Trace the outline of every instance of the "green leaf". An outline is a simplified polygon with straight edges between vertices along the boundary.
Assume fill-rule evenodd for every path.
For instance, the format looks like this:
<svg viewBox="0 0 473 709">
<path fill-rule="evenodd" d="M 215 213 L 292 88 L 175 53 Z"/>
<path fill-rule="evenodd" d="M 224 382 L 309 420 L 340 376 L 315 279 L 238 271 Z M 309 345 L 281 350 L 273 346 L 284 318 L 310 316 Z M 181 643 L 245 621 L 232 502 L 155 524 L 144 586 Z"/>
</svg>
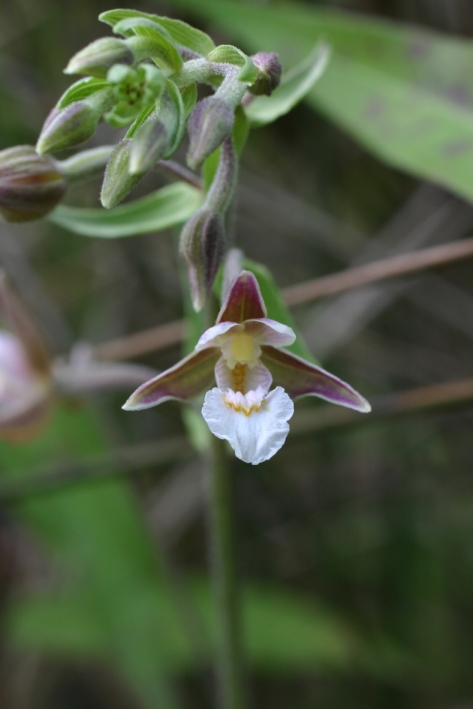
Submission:
<svg viewBox="0 0 473 709">
<path fill-rule="evenodd" d="M 125 138 L 132 138 L 136 133 L 139 128 L 143 125 L 153 112 L 156 107 L 155 103 L 152 103 L 147 106 L 146 105 L 130 127 L 128 131 L 125 136 Z"/>
<path fill-rule="evenodd" d="M 169 142 L 167 151 L 163 158 L 169 158 L 175 153 L 181 143 L 185 133 L 186 125 L 186 114 L 182 96 L 180 90 L 173 81 L 167 79 L 165 91 L 157 105 L 157 111 L 164 124 L 169 128 L 172 128 L 172 132 L 169 137 Z"/>
<path fill-rule="evenodd" d="M 113 28 L 115 33 L 124 35 L 129 37 L 129 42 L 133 42 L 129 33 L 147 40 L 146 50 L 154 61 L 163 69 L 167 69 L 173 73 L 180 71 L 183 65 L 183 61 L 170 35 L 161 25 L 146 18 L 126 18 L 117 23 Z M 139 42 L 136 46 L 140 47 Z"/>
<path fill-rule="evenodd" d="M 293 2 L 265 5 L 224 0 L 172 0 L 173 6 L 191 9 L 227 30 L 231 38 L 243 44 L 251 51 L 279 51 L 283 63 L 292 66 L 306 55 L 321 37 L 331 45 L 332 55 L 327 70 L 308 95 L 311 105 L 324 113 L 380 158 L 400 169 L 443 185 L 469 199 L 473 199 L 473 97 L 473 45 L 471 41 L 454 38 L 408 24 L 395 23 Z"/>
<path fill-rule="evenodd" d="M 61 594 L 48 597 L 38 596 L 15 608 L 9 620 L 9 632 L 16 643 L 44 652 L 102 657 L 136 692 L 141 704 L 148 709 L 175 707 L 163 679 L 169 646 L 178 648 L 182 662 L 189 650 L 159 556 L 146 533 L 139 507 L 126 482 L 119 480 L 106 480 L 94 484 L 62 489 L 44 496 L 33 496 L 17 503 L 12 511 L 49 555 L 54 568 L 59 570 Z M 81 456 L 107 452 L 109 446 L 87 408 L 57 409 L 47 430 L 33 442 L 17 446 L 2 444 L 0 451 L 0 464 L 3 476 L 19 479 L 31 477 L 39 461 L 42 466 L 56 465 L 63 459 L 80 461 Z"/>
<path fill-rule="evenodd" d="M 183 182 L 177 182 L 160 189 L 145 197 L 125 204 L 111 210 L 60 206 L 53 211 L 48 217 L 52 222 L 72 232 L 86 236 L 105 238 L 115 238 L 140 234 L 163 230 L 184 223 L 202 205 L 203 195 L 201 191 Z"/>
<path fill-rule="evenodd" d="M 106 11 L 100 14 L 99 15 L 98 20 L 110 25 L 114 29 L 117 24 L 127 19 L 147 19 L 155 22 L 157 18 L 155 15 L 138 11 L 125 9 L 116 9 L 114 10 Z M 126 31 L 126 36 L 133 36 L 133 29 L 124 29 L 124 34 Z"/>
<path fill-rule="evenodd" d="M 131 18 L 144 18 L 157 23 L 164 27 L 172 38 L 177 44 L 201 55 L 205 56 L 215 48 L 215 44 L 207 34 L 181 21 L 142 12 L 130 10 L 123 10 L 119 9 L 102 13 L 99 17 L 101 21 L 105 22 L 113 27 L 119 22 L 124 19 Z"/>
<path fill-rule="evenodd" d="M 191 84 L 181 89 L 181 94 L 186 118 L 190 115 L 191 111 L 192 111 L 197 100 L 197 88 L 196 84 Z"/>
<path fill-rule="evenodd" d="M 311 362 L 317 363 L 312 353 L 308 348 L 299 332 L 289 311 L 283 301 L 278 288 L 269 270 L 263 265 L 246 258 L 244 260 L 244 268 L 252 272 L 258 280 L 262 296 L 268 312 L 268 317 L 291 327 L 294 331 L 296 335 L 296 341 L 291 345 L 285 348 L 297 355 Z"/>
<path fill-rule="evenodd" d="M 235 149 L 238 155 L 241 155 L 247 139 L 250 128 L 246 113 L 242 107 L 238 106 L 235 112 L 235 118 L 232 133 Z"/>
<path fill-rule="evenodd" d="M 76 82 L 67 89 L 60 99 L 57 105 L 57 109 L 63 109 L 72 103 L 86 99 L 98 91 L 109 88 L 109 83 L 104 80 L 91 77 L 87 77 Z"/>
<path fill-rule="evenodd" d="M 184 22 L 164 17 L 160 17 L 158 21 L 169 33 L 176 43 L 201 55 L 205 56 L 215 48 L 215 44 L 207 34 L 191 26 Z"/>
<path fill-rule="evenodd" d="M 237 78 L 244 83 L 252 84 L 258 76 L 258 70 L 250 58 L 239 49 L 231 45 L 220 45 L 208 54 L 207 59 L 212 62 L 232 64 L 241 68 Z"/>
<path fill-rule="evenodd" d="M 280 86 L 269 96 L 260 96 L 251 101 L 245 110 L 252 128 L 263 126 L 276 120 L 290 111 L 297 103 L 303 99 L 322 75 L 327 65 L 330 54 L 330 47 L 324 42 L 318 44 L 310 55 L 302 62 L 293 69 L 283 75 Z"/>
</svg>

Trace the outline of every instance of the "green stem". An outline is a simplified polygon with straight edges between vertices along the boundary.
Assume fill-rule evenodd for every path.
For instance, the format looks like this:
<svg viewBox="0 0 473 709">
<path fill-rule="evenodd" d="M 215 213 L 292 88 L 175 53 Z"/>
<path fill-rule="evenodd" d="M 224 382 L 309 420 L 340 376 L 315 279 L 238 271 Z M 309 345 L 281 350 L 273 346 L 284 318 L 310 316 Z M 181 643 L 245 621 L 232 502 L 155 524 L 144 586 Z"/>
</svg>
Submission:
<svg viewBox="0 0 473 709">
<path fill-rule="evenodd" d="M 218 709 L 243 709 L 244 701 L 242 662 L 241 615 L 235 567 L 232 497 L 232 488 L 227 461 L 224 441 L 211 435 L 210 461 L 208 486 L 212 576 L 214 591 L 217 636 L 216 641 L 216 670 L 218 689 Z"/>
</svg>

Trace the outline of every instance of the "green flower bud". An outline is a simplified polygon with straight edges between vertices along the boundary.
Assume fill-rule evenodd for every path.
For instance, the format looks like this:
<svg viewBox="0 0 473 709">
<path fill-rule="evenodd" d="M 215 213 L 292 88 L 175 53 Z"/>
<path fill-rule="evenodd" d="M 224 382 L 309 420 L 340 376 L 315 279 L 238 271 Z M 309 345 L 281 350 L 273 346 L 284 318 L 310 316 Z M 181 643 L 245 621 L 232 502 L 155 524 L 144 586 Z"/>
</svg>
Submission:
<svg viewBox="0 0 473 709">
<path fill-rule="evenodd" d="M 106 89 L 96 92 L 86 99 L 73 102 L 62 109 L 54 108 L 44 123 L 36 148 L 37 152 L 41 155 L 52 152 L 57 152 L 74 146 L 86 141 L 93 135 L 104 112 L 110 105 L 112 94 L 110 90 Z"/>
<path fill-rule="evenodd" d="M 258 69 L 258 76 L 255 82 L 248 90 L 255 95 L 270 95 L 278 86 L 280 82 L 282 73 L 282 67 L 277 53 L 260 52 L 251 57 L 253 63 Z"/>
<path fill-rule="evenodd" d="M 112 85 L 115 104 L 112 110 L 105 115 L 105 119 L 114 127 L 120 128 L 129 125 L 147 105 L 155 102 L 160 96 L 163 90 L 165 82 L 165 77 L 159 69 L 150 65 L 142 65 L 135 70 L 123 64 L 116 64 L 109 71 L 107 77 L 108 82 Z"/>
<path fill-rule="evenodd" d="M 204 209 L 198 210 L 185 225 L 181 233 L 179 251 L 187 271 L 193 307 L 197 312 L 201 310 L 205 303 L 213 283 L 217 271 L 223 259 L 225 239 L 224 225 L 220 214 Z"/>
<path fill-rule="evenodd" d="M 23 222 L 38 219 L 49 213 L 60 201 L 64 195 L 67 187 L 67 181 L 59 170 L 58 165 L 53 159 L 47 156 L 39 156 L 32 146 L 18 146 L 0 151 L 0 215 L 6 222 Z"/>
<path fill-rule="evenodd" d="M 116 146 L 111 155 L 107 166 L 101 192 L 101 202 L 104 207 L 108 209 L 113 207 L 123 200 L 144 175 L 142 173 L 138 174 L 130 175 L 129 169 L 131 145 L 132 141 L 125 138 Z"/>
<path fill-rule="evenodd" d="M 231 132 L 234 120 L 234 112 L 225 101 L 216 96 L 210 96 L 197 103 L 188 120 L 188 131 L 190 142 L 187 157 L 187 163 L 193 169 L 199 168 L 207 157 L 216 149 Z"/>
<path fill-rule="evenodd" d="M 87 46 L 72 57 L 64 71 L 67 74 L 79 74 L 101 78 L 105 78 L 109 69 L 114 65 L 118 63 L 125 64 L 132 64 L 134 60 L 133 54 L 127 45 L 125 41 L 117 38 L 109 37 L 96 40 Z"/>
<path fill-rule="evenodd" d="M 132 140 L 131 144 L 129 165 L 128 170 L 131 175 L 143 175 L 154 167 L 157 161 L 161 159 L 166 152 L 169 141 L 169 135 L 165 126 L 161 120 L 155 115 L 147 120 L 137 131 Z"/>
</svg>

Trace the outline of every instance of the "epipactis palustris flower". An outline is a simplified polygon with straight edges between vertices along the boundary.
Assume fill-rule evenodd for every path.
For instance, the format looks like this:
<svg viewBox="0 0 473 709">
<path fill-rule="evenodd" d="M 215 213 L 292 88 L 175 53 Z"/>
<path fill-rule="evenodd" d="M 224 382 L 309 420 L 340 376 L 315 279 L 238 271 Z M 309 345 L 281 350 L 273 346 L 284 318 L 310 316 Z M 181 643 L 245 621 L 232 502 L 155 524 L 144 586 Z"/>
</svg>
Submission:
<svg viewBox="0 0 473 709">
<path fill-rule="evenodd" d="M 219 438 L 228 440 L 237 457 L 248 463 L 258 464 L 272 457 L 283 445 L 289 431 L 288 421 L 294 412 L 293 399 L 307 395 L 314 395 L 331 402 L 363 412 L 371 411 L 368 402 L 349 385 L 317 366 L 283 349 L 296 341 L 292 328 L 266 317 L 267 313 L 256 278 L 251 272 L 242 271 L 231 288 L 218 316 L 216 324 L 205 332 L 198 341 L 194 352 L 169 369 L 138 388 L 122 408 L 129 410 L 145 409 L 171 399 L 187 400 L 206 391 L 202 414 L 212 433 Z M 215 379 L 217 386 L 212 388 Z"/>
</svg>

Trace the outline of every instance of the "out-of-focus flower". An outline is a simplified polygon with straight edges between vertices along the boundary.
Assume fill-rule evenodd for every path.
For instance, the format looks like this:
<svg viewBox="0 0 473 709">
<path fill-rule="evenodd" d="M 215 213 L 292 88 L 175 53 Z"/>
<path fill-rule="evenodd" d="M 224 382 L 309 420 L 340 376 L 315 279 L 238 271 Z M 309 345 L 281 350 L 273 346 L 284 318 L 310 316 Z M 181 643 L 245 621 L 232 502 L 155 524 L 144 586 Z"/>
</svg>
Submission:
<svg viewBox="0 0 473 709">
<path fill-rule="evenodd" d="M 93 360 L 91 348 L 83 345 L 76 346 L 73 350 L 69 361 L 52 361 L 34 320 L 26 308 L 9 289 L 4 276 L 0 276 L 0 305 L 2 314 L 11 330 L 0 329 L 0 439 L 12 442 L 23 442 L 32 438 L 40 432 L 47 421 L 57 395 L 74 396 L 107 390 L 130 389 L 144 382 L 156 373 L 150 368 L 134 364 L 98 362 Z"/>
<path fill-rule="evenodd" d="M 0 330 L 0 438 L 11 441 L 22 441 L 30 438 L 40 431 L 48 417 L 52 401 L 52 378 L 48 353 L 30 315 L 8 288 L 5 278 L 0 276 L 0 304 L 12 331 Z"/>
<path fill-rule="evenodd" d="M 169 399 L 187 400 L 207 390 L 202 413 L 212 433 L 219 438 L 228 440 L 239 459 L 256 465 L 272 457 L 282 446 L 289 431 L 288 421 L 292 416 L 294 408 L 292 400 L 304 395 L 314 395 L 331 402 L 363 412 L 371 411 L 368 402 L 349 385 L 326 371 L 284 349 L 295 341 L 295 335 L 291 328 L 266 317 L 267 313 L 255 276 L 247 271 L 242 271 L 231 288 L 218 316 L 216 324 L 204 333 L 197 344 L 194 352 L 174 366 L 138 388 L 123 407 L 127 410 L 138 410 L 153 406 Z M 210 388 L 215 378 L 218 387 Z"/>
</svg>

